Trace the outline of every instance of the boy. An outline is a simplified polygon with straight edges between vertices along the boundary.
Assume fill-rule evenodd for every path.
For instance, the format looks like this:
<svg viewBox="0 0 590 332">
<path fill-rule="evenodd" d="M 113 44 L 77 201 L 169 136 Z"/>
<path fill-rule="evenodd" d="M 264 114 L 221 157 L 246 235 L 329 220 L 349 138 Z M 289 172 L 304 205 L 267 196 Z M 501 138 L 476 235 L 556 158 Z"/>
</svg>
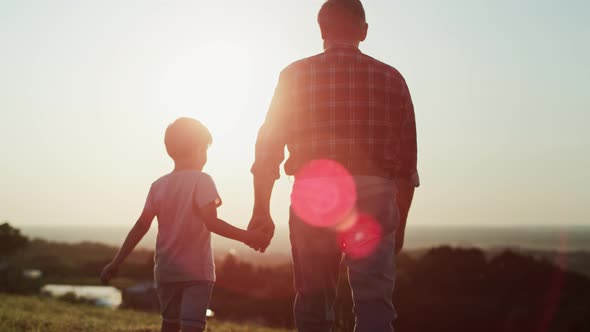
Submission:
<svg viewBox="0 0 590 332">
<path fill-rule="evenodd" d="M 212 178 L 201 171 L 207 160 L 207 149 L 212 140 L 211 135 L 207 128 L 195 119 L 180 118 L 168 126 L 165 135 L 165 146 L 170 157 L 174 160 L 175 166 L 174 171 L 162 177 L 152 184 L 142 214 L 129 233 L 125 241 L 113 261 L 104 268 L 100 277 L 103 282 L 108 282 L 116 273 L 121 264 L 148 231 L 154 217 L 158 217 L 158 231 L 155 255 L 154 277 L 161 308 L 163 332 L 194 331 L 204 331 L 206 324 L 205 317 L 215 279 L 215 275 L 210 232 L 242 242 L 252 247 L 268 246 L 271 237 L 259 231 L 248 231 L 236 228 L 217 218 L 217 208 L 222 204 Z"/>
</svg>

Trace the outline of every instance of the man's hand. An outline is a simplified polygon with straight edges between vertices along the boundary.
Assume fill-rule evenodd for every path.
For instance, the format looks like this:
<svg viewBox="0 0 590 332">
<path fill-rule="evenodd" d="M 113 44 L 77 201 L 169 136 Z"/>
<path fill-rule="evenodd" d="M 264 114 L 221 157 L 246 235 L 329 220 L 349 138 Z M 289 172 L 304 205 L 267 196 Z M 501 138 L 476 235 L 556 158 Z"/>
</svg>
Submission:
<svg viewBox="0 0 590 332">
<path fill-rule="evenodd" d="M 400 219 L 400 223 L 398 228 L 396 232 L 395 241 L 396 239 L 395 248 L 395 253 L 399 254 L 403 248 L 404 243 L 405 231 L 407 223 L 407 219 L 414 195 L 415 183 L 411 182 L 406 179 L 396 179 L 396 189 L 397 193 L 395 199 L 399 212 Z"/>
<path fill-rule="evenodd" d="M 118 272 L 119 267 L 118 264 L 111 262 L 103 269 L 100 275 L 100 278 L 103 284 L 108 284 L 109 282 Z"/>
<path fill-rule="evenodd" d="M 259 215 L 253 214 L 248 226 L 247 230 L 257 230 L 262 232 L 268 235 L 272 239 L 275 229 L 275 225 L 270 215 Z M 264 253 L 270 243 L 270 239 L 267 245 L 263 246 L 256 246 L 258 245 L 251 246 L 254 250 L 261 251 L 259 252 Z"/>
<path fill-rule="evenodd" d="M 244 243 L 253 249 L 258 250 L 257 248 L 267 248 L 270 243 L 272 236 L 273 235 L 265 233 L 258 229 L 247 230 L 247 236 Z"/>
<path fill-rule="evenodd" d="M 405 233 L 405 229 L 400 227 L 396 232 L 395 239 L 395 254 L 399 254 L 402 250 L 403 249 Z"/>
</svg>

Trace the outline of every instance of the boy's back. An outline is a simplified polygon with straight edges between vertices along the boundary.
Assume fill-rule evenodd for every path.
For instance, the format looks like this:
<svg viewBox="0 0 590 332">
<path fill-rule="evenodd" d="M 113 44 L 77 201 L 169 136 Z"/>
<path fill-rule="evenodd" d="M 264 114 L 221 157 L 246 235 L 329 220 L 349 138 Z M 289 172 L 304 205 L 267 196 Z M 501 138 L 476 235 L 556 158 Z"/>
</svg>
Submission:
<svg viewBox="0 0 590 332">
<path fill-rule="evenodd" d="M 218 207 L 221 202 L 214 183 L 209 175 L 197 170 L 181 170 L 173 172 L 162 177 L 153 183 L 146 201 L 145 210 L 152 212 L 158 218 L 158 231 L 155 256 L 155 269 L 154 274 L 156 283 L 203 280 L 208 281 L 215 281 L 214 266 L 210 232 L 199 214 L 199 208 L 214 202 Z"/>
<path fill-rule="evenodd" d="M 106 283 L 117 274 L 119 267 L 145 235 L 148 231 L 154 218 L 158 218 L 158 233 L 156 246 L 154 275 L 162 319 L 162 331 L 178 331 L 182 326 L 182 331 L 203 331 L 206 326 L 206 313 L 215 279 L 215 273 L 211 243 L 211 231 L 221 236 L 242 242 L 253 248 L 266 248 L 270 242 L 272 235 L 258 230 L 244 230 L 235 227 L 217 217 L 217 208 L 222 204 L 213 181 L 209 175 L 201 171 L 207 160 L 207 149 L 212 141 L 211 132 L 197 120 L 188 118 L 179 118 L 167 127 L 164 141 L 168 154 L 174 161 L 174 171 L 160 178 L 152 184 L 144 209 L 113 260 L 101 272 L 101 280 Z"/>
</svg>

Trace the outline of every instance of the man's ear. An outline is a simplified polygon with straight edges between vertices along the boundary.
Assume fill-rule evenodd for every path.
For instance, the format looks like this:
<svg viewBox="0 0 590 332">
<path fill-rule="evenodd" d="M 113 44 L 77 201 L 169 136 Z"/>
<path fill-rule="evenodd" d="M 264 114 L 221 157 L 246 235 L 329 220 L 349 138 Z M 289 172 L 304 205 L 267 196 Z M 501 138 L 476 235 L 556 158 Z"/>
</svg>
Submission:
<svg viewBox="0 0 590 332">
<path fill-rule="evenodd" d="M 320 29 L 322 40 L 326 41 L 324 40 L 326 40 L 325 30 L 324 32 L 325 28 L 324 30 L 320 25 Z"/>
<path fill-rule="evenodd" d="M 363 24 L 360 29 L 361 29 L 360 32 L 359 39 L 361 42 L 365 41 L 366 37 L 367 37 L 368 29 L 368 25 L 367 23 L 363 23 Z"/>
</svg>

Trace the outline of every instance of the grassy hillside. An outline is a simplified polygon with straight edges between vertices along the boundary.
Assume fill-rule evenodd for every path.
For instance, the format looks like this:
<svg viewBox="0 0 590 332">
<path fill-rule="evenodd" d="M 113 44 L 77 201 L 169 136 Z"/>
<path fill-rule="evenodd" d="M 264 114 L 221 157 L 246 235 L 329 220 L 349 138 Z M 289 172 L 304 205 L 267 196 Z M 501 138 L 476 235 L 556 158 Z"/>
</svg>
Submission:
<svg viewBox="0 0 590 332">
<path fill-rule="evenodd" d="M 48 298 L 16 296 L 0 294 L 0 331 L 5 332 L 93 332 L 107 331 L 112 332 L 154 332 L 159 331 L 160 319 L 157 314 L 153 314 L 126 310 L 115 310 L 98 308 L 87 305 L 76 305 Z M 288 330 L 281 330 L 258 327 L 254 325 L 222 323 L 213 320 L 208 323 L 209 331 L 224 332 L 234 331 L 239 332 L 280 332 Z"/>
</svg>

